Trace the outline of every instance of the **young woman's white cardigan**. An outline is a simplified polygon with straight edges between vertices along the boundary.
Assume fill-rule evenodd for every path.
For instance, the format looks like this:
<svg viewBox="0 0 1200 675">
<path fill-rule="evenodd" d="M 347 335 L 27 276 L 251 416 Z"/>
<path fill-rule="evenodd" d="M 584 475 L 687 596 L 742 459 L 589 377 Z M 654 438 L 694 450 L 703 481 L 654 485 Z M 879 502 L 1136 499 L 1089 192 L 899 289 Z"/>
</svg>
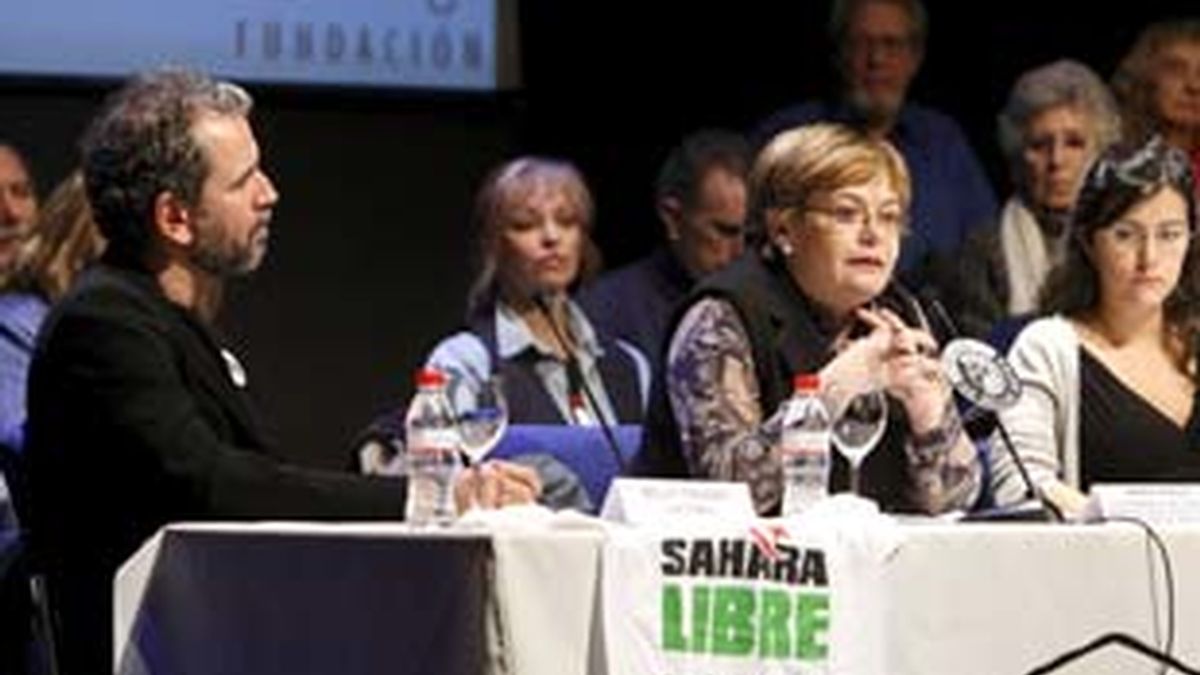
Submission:
<svg viewBox="0 0 1200 675">
<path fill-rule="evenodd" d="M 1055 316 L 1032 321 L 1016 338 L 1008 357 L 1024 386 L 1023 394 L 1017 404 L 999 415 L 1034 482 L 1044 495 L 1069 512 L 1075 512 L 1083 506 L 1078 490 L 1080 483 L 1079 410 L 1080 399 L 1079 368 L 1080 343 L 1075 329 L 1064 317 Z M 1022 501 L 1026 490 L 1016 468 L 998 437 L 990 444 L 991 484 L 997 505 L 1003 505 Z"/>
</svg>

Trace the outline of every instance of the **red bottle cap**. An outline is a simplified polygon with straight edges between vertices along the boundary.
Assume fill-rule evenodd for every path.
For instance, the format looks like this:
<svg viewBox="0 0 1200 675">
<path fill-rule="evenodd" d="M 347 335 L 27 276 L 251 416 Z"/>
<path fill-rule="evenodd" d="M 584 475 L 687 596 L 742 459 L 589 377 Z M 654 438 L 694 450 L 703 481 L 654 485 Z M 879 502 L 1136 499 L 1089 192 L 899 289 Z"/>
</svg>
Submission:
<svg viewBox="0 0 1200 675">
<path fill-rule="evenodd" d="M 417 387 L 434 387 L 445 386 L 447 381 L 446 375 L 440 370 L 430 367 L 426 367 L 419 369 L 414 379 Z"/>
<path fill-rule="evenodd" d="M 820 378 L 819 374 L 813 373 L 802 373 L 794 375 L 793 382 L 793 387 L 794 391 L 816 391 L 820 389 Z"/>
</svg>

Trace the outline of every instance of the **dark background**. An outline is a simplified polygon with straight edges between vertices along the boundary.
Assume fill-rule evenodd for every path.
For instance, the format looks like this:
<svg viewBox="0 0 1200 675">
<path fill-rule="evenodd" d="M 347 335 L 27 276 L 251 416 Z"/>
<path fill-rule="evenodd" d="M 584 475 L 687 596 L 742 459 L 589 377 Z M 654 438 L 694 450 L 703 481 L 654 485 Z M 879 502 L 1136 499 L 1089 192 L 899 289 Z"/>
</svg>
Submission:
<svg viewBox="0 0 1200 675">
<path fill-rule="evenodd" d="M 349 461 L 349 440 L 373 415 L 407 400 L 410 375 L 437 339 L 457 327 L 470 278 L 468 220 L 472 193 L 490 166 L 515 154 L 530 152 L 567 157 L 582 167 L 599 203 L 596 236 L 611 267 L 629 261 L 651 248 L 659 235 L 649 201 L 657 162 L 680 136 L 702 126 L 722 126 L 744 131 L 778 107 L 828 90 L 831 48 L 824 36 L 826 2 L 632 3 L 525 0 L 519 8 L 524 87 L 498 95 L 450 95 L 415 92 L 252 87 L 258 103 L 255 122 L 266 165 L 284 195 L 274 221 L 271 253 L 252 283 L 235 283 L 222 324 L 230 346 L 247 364 L 257 396 L 273 422 L 285 453 L 301 461 L 336 466 Z M 1151 20 L 1200 12 L 1195 0 L 1105 3 L 1044 0 L 1004 2 L 927 0 L 932 25 L 925 63 L 912 97 L 954 115 L 962 122 L 1002 196 L 1008 192 L 1005 171 L 994 145 L 994 118 L 1014 78 L 1028 68 L 1062 57 L 1079 58 L 1107 79 L 1140 28 Z M 0 135 L 24 145 L 43 194 L 73 166 L 75 140 L 111 82 L 32 81 L 0 78 Z"/>
</svg>

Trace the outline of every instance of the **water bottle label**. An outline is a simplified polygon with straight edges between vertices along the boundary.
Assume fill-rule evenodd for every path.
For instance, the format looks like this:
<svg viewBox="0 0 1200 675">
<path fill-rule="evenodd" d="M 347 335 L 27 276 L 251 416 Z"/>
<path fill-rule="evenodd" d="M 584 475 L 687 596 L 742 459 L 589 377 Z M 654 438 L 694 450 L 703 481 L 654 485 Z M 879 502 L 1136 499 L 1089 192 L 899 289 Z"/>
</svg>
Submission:
<svg viewBox="0 0 1200 675">
<path fill-rule="evenodd" d="M 452 468 L 436 472 L 428 471 L 416 473 L 410 478 L 406 510 L 406 520 L 417 525 L 424 525 L 432 523 L 442 524 L 451 522 L 455 516 L 455 508 L 453 498 L 453 483 L 456 473 Z"/>
<path fill-rule="evenodd" d="M 826 431 L 794 430 L 789 430 L 784 432 L 782 439 L 781 450 L 783 454 L 794 455 L 822 455 L 828 453 L 832 436 Z"/>
<path fill-rule="evenodd" d="M 409 477 L 406 519 L 417 525 L 446 524 L 455 518 L 453 494 L 454 481 L 460 467 L 459 455 L 460 439 L 456 427 L 440 424 L 441 420 L 434 420 L 433 424 L 409 423 L 407 433 L 407 471 Z"/>
<path fill-rule="evenodd" d="M 460 440 L 457 431 L 453 429 L 410 429 L 408 443 L 408 451 L 410 455 L 425 453 L 438 453 L 456 451 L 460 444 Z"/>
</svg>

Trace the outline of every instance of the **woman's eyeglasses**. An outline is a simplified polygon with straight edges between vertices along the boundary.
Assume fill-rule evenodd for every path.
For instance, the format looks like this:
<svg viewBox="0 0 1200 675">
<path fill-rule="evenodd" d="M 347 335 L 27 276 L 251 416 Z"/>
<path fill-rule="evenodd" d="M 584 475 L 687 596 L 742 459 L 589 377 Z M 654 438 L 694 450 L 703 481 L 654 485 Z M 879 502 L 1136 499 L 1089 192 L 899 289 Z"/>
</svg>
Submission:
<svg viewBox="0 0 1200 675">
<path fill-rule="evenodd" d="M 875 211 L 873 215 L 865 205 L 847 203 L 830 205 L 810 204 L 801 209 L 822 215 L 836 231 L 849 235 L 858 234 L 870 222 L 876 227 L 888 233 L 902 233 L 906 231 L 909 223 L 908 215 L 903 209 L 887 207 Z"/>
<path fill-rule="evenodd" d="M 1191 238 L 1193 234 L 1186 221 L 1178 220 L 1163 221 L 1154 225 L 1149 225 L 1131 220 L 1121 220 L 1106 229 L 1112 241 L 1117 245 L 1128 248 L 1139 248 L 1152 238 L 1158 246 L 1167 247 L 1185 246 Z"/>
</svg>

